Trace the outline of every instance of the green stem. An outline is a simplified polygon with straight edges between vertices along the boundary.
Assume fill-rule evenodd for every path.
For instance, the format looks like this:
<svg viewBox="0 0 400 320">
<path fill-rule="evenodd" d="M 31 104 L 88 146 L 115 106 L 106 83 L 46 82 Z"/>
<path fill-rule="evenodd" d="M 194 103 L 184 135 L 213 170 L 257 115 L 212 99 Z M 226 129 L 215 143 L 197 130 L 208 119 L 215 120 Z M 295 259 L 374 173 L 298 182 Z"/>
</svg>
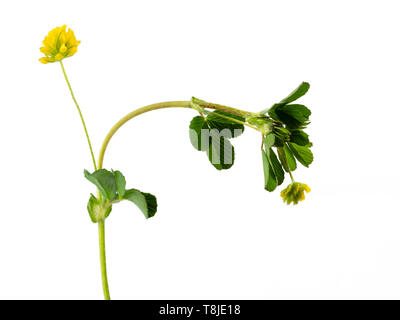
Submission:
<svg viewBox="0 0 400 320">
<path fill-rule="evenodd" d="M 86 136 L 90 150 L 91 155 L 93 163 L 95 170 L 97 170 L 96 162 L 95 159 L 91 143 L 87 129 L 82 113 L 74 95 L 73 91 L 64 68 L 62 61 L 60 61 L 60 64 L 66 81 L 71 94 L 73 100 L 76 106 L 83 125 Z"/>
<path fill-rule="evenodd" d="M 102 283 L 104 296 L 105 300 L 110 300 L 110 297 L 107 277 L 106 266 L 105 243 L 105 230 L 104 221 L 98 222 L 99 240 L 100 261 L 101 269 Z M 64 67 L 64 66 L 61 60 L 60 64 L 66 81 L 71 94 L 73 100 L 76 106 L 85 132 L 89 147 L 94 167 L 95 170 L 97 170 L 97 167 L 91 143 L 86 125 L 80 108 L 77 102 L 75 97 Z"/>
<path fill-rule="evenodd" d="M 172 101 L 168 102 L 163 102 L 149 105 L 135 110 L 129 113 L 118 121 L 110 130 L 106 136 L 101 147 L 98 160 L 98 168 L 101 169 L 103 165 L 103 162 L 106 149 L 111 139 L 118 129 L 127 122 L 131 119 L 141 114 L 154 110 L 166 108 L 180 107 L 185 108 L 191 108 L 190 101 Z"/>
<path fill-rule="evenodd" d="M 191 101 L 171 101 L 167 102 L 163 102 L 149 105 L 135 110 L 129 113 L 118 121 L 110 130 L 106 136 L 101 147 L 98 160 L 98 168 L 101 169 L 103 165 L 103 162 L 106 149 L 111 139 L 118 129 L 127 122 L 133 118 L 141 114 L 154 110 L 166 108 L 172 108 L 176 107 L 187 108 L 192 108 L 192 104 Z M 252 115 L 252 113 L 243 111 L 225 106 L 216 104 L 207 103 L 204 107 L 217 110 L 223 111 L 237 115 L 244 116 L 248 115 Z M 256 128 L 233 118 L 227 117 L 219 114 L 217 115 L 242 124 L 247 125 L 257 130 Z M 197 109 L 193 108 L 193 109 L 198 111 Z"/>
<path fill-rule="evenodd" d="M 104 297 L 105 300 L 110 300 L 110 296 L 107 277 L 106 263 L 105 244 L 105 229 L 104 220 L 98 222 L 99 239 L 100 261 L 101 268 L 102 282 Z"/>
<path fill-rule="evenodd" d="M 101 147 L 98 160 L 98 167 L 100 170 L 103 166 L 103 162 L 106 150 L 109 143 L 111 139 L 118 130 L 121 127 L 127 122 L 133 118 L 144 113 L 155 110 L 159 109 L 180 107 L 181 108 L 192 108 L 191 101 L 171 101 L 169 102 L 163 102 L 149 105 L 135 110 L 129 113 L 118 121 L 110 130 L 106 136 Z M 104 296 L 106 300 L 110 299 L 107 279 L 106 266 L 105 246 L 104 237 L 104 220 L 99 223 L 99 234 L 100 256 L 101 270 L 103 285 Z M 230 112 L 234 114 L 238 114 L 239 110 L 215 104 L 216 105 L 208 105 L 207 108 Z"/>
</svg>

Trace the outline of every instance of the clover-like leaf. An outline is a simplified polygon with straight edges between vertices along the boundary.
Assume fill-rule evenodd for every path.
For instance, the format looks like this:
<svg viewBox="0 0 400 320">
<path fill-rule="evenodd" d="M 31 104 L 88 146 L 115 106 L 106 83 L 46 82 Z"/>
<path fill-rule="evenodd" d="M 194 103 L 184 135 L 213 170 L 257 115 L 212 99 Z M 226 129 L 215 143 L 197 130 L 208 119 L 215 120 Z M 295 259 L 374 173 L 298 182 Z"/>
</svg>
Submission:
<svg viewBox="0 0 400 320">
<path fill-rule="evenodd" d="M 122 200 L 128 200 L 136 204 L 146 217 L 147 218 L 154 216 L 157 210 L 157 201 L 155 196 L 149 193 L 145 193 L 135 189 L 130 189 L 126 190 L 126 179 L 120 171 L 109 171 L 105 169 L 100 169 L 90 174 L 86 169 L 84 172 L 85 177 L 91 182 L 95 184 L 101 195 L 101 200 L 92 195 L 90 196 L 87 207 L 90 217 L 93 222 L 98 222 L 103 220 L 108 217 L 112 209 L 112 205 L 121 201 Z"/>
<path fill-rule="evenodd" d="M 229 139 L 234 138 L 242 134 L 244 130 L 243 124 L 245 120 L 244 118 L 225 112 L 217 110 L 218 111 L 210 112 L 206 117 L 200 116 L 193 117 L 189 127 L 189 135 L 191 143 L 198 151 L 206 151 L 209 160 L 214 167 L 219 170 L 228 169 L 233 165 L 235 157 L 234 149 Z"/>
</svg>

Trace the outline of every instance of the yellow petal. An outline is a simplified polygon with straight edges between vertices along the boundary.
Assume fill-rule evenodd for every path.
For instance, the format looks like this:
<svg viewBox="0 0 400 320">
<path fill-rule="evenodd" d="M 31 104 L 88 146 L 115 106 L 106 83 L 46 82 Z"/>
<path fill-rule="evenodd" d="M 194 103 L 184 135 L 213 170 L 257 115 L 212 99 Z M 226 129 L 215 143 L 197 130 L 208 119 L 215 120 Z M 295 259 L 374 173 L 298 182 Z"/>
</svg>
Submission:
<svg viewBox="0 0 400 320">
<path fill-rule="evenodd" d="M 40 50 L 43 54 L 47 55 L 51 55 L 51 51 L 49 47 L 41 47 Z"/>
<path fill-rule="evenodd" d="M 76 46 L 71 48 L 70 47 L 69 53 L 68 51 L 67 57 L 69 57 L 73 55 L 77 52 L 77 48 Z"/>
<path fill-rule="evenodd" d="M 53 62 L 51 58 L 47 57 L 43 57 L 39 59 L 40 62 L 44 64 L 46 64 L 50 62 Z"/>
</svg>

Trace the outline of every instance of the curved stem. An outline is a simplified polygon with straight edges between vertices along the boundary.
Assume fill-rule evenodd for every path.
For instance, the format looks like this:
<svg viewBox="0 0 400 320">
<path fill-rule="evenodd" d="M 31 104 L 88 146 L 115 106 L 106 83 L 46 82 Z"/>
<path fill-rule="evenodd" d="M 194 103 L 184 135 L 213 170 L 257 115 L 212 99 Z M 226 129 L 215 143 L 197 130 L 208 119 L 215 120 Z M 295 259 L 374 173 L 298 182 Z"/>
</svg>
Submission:
<svg viewBox="0 0 400 320">
<path fill-rule="evenodd" d="M 91 143 L 87 129 L 82 113 L 74 95 L 73 91 L 64 68 L 62 61 L 60 61 L 60 64 L 66 81 L 71 94 L 73 100 L 76 106 L 83 125 L 86 136 L 90 150 L 91 155 L 93 163 L 95 170 L 97 170 L 96 162 L 95 159 Z"/>
<path fill-rule="evenodd" d="M 110 130 L 104 140 L 100 150 L 98 161 L 98 168 L 100 169 L 102 168 L 105 152 L 110 140 L 116 132 L 120 127 L 131 119 L 141 114 L 154 110 L 166 108 L 180 107 L 185 108 L 190 108 L 190 101 L 171 101 L 169 102 L 163 102 L 149 105 L 135 110 L 129 113 L 118 121 Z"/>
<path fill-rule="evenodd" d="M 105 231 L 104 220 L 98 222 L 99 238 L 100 261 L 101 268 L 102 282 L 104 297 L 105 300 L 110 300 L 110 296 L 107 277 L 106 265 L 105 244 Z"/>
<path fill-rule="evenodd" d="M 166 108 L 172 108 L 176 107 L 185 108 L 192 108 L 190 101 L 172 101 L 168 102 L 163 102 L 149 105 L 135 110 L 129 113 L 118 121 L 110 130 L 106 136 L 101 147 L 98 160 L 98 169 L 102 169 L 106 149 L 111 139 L 120 127 L 133 118 L 141 114 L 154 110 Z M 104 221 L 99 221 L 99 235 L 100 257 L 102 280 L 103 286 L 104 296 L 106 300 L 110 299 L 107 277 L 106 268 L 105 243 Z M 224 111 L 229 111 L 235 114 L 240 112 L 236 109 L 214 104 L 210 104 L 206 108 L 219 110 Z"/>
</svg>

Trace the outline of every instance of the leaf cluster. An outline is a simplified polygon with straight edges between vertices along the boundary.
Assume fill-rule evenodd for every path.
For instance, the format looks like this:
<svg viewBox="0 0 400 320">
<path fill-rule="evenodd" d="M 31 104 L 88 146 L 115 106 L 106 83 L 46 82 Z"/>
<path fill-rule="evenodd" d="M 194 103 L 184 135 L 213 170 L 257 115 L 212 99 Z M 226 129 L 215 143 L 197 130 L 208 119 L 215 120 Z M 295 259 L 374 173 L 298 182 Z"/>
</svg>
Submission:
<svg viewBox="0 0 400 320">
<path fill-rule="evenodd" d="M 243 133 L 245 119 L 241 117 L 224 111 L 217 110 L 213 112 L 207 112 L 206 117 L 202 112 L 202 115 L 193 118 L 189 126 L 189 136 L 193 147 L 200 151 L 205 151 L 210 162 L 216 169 L 221 170 L 231 168 L 234 162 L 235 156 L 234 148 L 230 141 L 230 139 L 237 137 Z"/>
<path fill-rule="evenodd" d="M 299 104 L 291 104 L 308 92 L 310 85 L 305 81 L 301 85 L 285 98 L 266 111 L 260 112 L 263 114 L 268 113 L 268 116 L 275 121 L 272 132 L 264 136 L 262 154 L 265 183 L 265 190 L 272 191 L 284 181 L 284 171 L 289 172 L 294 171 L 297 167 L 296 161 L 307 167 L 313 162 L 313 154 L 310 148 L 312 144 L 309 139 L 309 135 L 303 131 L 309 123 L 309 119 L 311 112 L 306 106 Z M 274 146 L 277 150 L 278 158 L 272 148 Z"/>
<path fill-rule="evenodd" d="M 157 201 L 155 196 L 149 193 L 142 192 L 136 189 L 126 189 L 126 179 L 120 171 L 109 171 L 105 169 L 100 169 L 91 173 L 84 169 L 84 176 L 98 188 L 99 196 L 97 199 L 92 193 L 88 202 L 87 208 L 92 221 L 97 222 L 103 220 L 108 217 L 112 209 L 112 205 L 123 200 L 127 200 L 133 202 L 143 213 L 146 218 L 154 216 L 157 210 Z"/>
</svg>

